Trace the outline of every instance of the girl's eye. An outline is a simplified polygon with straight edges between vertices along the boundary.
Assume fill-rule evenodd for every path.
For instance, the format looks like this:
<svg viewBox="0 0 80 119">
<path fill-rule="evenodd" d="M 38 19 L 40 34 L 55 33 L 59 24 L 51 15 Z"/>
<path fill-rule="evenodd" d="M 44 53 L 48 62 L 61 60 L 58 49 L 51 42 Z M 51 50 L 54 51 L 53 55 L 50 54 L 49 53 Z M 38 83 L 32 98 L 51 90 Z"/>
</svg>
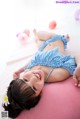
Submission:
<svg viewBox="0 0 80 119">
<path fill-rule="evenodd" d="M 33 89 L 36 90 L 38 90 L 34 87 L 33 85 Z"/>
<path fill-rule="evenodd" d="M 22 79 L 27 82 L 29 80 L 26 79 Z"/>
</svg>

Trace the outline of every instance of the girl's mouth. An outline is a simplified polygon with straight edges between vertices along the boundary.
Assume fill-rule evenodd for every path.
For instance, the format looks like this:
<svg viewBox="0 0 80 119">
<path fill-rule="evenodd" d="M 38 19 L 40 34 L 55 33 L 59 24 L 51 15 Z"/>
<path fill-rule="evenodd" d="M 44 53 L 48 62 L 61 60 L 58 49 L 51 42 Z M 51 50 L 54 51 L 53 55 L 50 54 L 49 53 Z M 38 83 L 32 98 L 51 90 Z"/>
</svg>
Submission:
<svg viewBox="0 0 80 119">
<path fill-rule="evenodd" d="M 36 72 L 34 73 L 37 78 L 41 80 L 41 74 L 38 72 Z"/>
</svg>

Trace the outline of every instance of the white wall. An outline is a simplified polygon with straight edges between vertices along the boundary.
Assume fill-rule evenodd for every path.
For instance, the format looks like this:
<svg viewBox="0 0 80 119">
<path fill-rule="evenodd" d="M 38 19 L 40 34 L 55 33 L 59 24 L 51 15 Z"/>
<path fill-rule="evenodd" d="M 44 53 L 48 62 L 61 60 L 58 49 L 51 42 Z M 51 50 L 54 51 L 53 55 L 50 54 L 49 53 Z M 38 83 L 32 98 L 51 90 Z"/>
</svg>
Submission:
<svg viewBox="0 0 80 119">
<path fill-rule="evenodd" d="M 79 8 L 80 8 L 79 6 L 80 4 L 62 4 L 56 3 L 56 0 L 16 0 L 15 4 L 16 6 L 16 15 L 15 13 L 16 17 L 16 23 L 19 29 L 20 29 L 21 26 L 21 28 L 28 27 L 32 28 L 36 26 L 36 27 L 40 29 L 44 28 L 42 29 L 48 28 L 48 25 L 51 20 L 56 20 L 58 24 L 58 25 L 62 25 L 65 20 L 65 22 L 66 24 L 66 20 L 69 18 L 70 19 L 72 17 L 74 17 L 75 11 Z M 57 0 L 59 1 L 61 0 Z"/>
<path fill-rule="evenodd" d="M 26 28 L 30 29 L 31 30 L 36 27 L 36 28 L 41 30 L 45 29 L 47 30 L 49 29 L 48 26 L 51 20 L 56 20 L 57 24 L 57 28 L 53 31 L 63 33 L 68 33 L 72 35 L 76 36 L 76 38 L 80 38 L 79 34 L 80 28 L 80 22 L 75 21 L 75 12 L 80 8 L 80 4 L 60 4 L 56 3 L 56 0 L 3 0 L 1 1 L 0 2 L 0 16 L 1 14 L 0 21 L 0 73 L 4 66 L 2 65 L 5 64 L 6 61 L 8 57 L 9 57 L 16 47 L 18 47 L 18 42 L 16 38 L 16 33 L 20 32 Z"/>
<path fill-rule="evenodd" d="M 15 0 L 0 0 L 0 75 L 3 70 L 5 65 L 5 62 L 8 56 L 10 55 L 13 45 L 12 45 L 14 41 L 14 37 L 13 39 L 14 35 L 13 36 L 14 32 L 14 9 L 13 11 L 14 6 L 13 1 Z"/>
</svg>

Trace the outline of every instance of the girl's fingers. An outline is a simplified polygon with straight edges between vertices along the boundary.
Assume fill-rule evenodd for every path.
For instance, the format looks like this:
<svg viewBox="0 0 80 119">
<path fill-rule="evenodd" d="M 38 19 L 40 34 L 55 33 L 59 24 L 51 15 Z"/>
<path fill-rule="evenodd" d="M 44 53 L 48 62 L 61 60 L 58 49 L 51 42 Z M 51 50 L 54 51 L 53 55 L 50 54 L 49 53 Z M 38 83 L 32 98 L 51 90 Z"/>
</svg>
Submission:
<svg viewBox="0 0 80 119">
<path fill-rule="evenodd" d="M 75 86 L 78 86 L 78 80 L 76 76 L 77 75 L 73 75 L 73 78 L 75 82 Z"/>
<path fill-rule="evenodd" d="M 80 87 L 80 76 L 78 79 L 78 87 Z"/>
<path fill-rule="evenodd" d="M 78 87 L 80 87 L 80 83 L 79 82 Z"/>
</svg>

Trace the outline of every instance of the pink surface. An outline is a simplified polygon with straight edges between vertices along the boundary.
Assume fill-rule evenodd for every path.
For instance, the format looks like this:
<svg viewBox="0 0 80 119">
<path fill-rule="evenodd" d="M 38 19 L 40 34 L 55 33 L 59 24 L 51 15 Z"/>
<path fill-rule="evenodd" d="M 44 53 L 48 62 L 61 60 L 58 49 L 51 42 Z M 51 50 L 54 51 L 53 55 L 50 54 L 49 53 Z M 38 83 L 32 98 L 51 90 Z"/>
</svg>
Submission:
<svg viewBox="0 0 80 119">
<path fill-rule="evenodd" d="M 45 88 L 44 86 L 42 97 L 40 101 L 37 106 L 28 111 L 24 110 L 17 118 L 18 119 L 80 119 L 80 88 L 78 88 L 74 86 L 74 82 L 72 78 L 70 78 L 62 82 L 52 83 L 54 84 L 49 84 L 45 85 Z"/>
</svg>

